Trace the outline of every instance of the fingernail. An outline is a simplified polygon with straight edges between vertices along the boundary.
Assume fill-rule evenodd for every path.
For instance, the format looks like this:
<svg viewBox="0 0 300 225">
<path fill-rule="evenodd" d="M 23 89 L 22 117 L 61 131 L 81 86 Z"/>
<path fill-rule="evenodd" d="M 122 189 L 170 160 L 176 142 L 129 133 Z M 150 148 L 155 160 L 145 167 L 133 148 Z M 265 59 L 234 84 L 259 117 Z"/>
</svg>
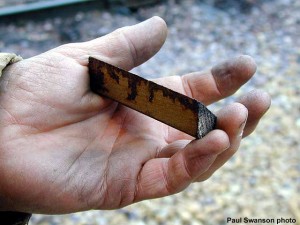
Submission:
<svg viewBox="0 0 300 225">
<path fill-rule="evenodd" d="M 225 149 L 224 147 L 224 150 L 222 151 L 224 151 L 228 150 L 231 146 L 230 141 Z"/>
<path fill-rule="evenodd" d="M 241 137 L 243 136 L 244 129 L 247 121 L 247 118 L 239 127 L 238 136 Z"/>
</svg>

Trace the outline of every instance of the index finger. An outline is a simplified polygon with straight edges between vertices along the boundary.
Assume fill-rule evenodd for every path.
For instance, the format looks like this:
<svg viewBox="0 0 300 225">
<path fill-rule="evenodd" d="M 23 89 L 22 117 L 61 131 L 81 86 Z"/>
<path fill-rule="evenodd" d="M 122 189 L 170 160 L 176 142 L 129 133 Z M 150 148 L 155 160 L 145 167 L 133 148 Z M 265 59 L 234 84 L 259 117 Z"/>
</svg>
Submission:
<svg viewBox="0 0 300 225">
<path fill-rule="evenodd" d="M 242 55 L 225 61 L 215 66 L 209 71 L 196 72 L 192 73 L 182 76 L 174 76 L 155 79 L 155 82 L 188 96 L 196 99 L 206 105 L 208 105 L 212 103 L 227 97 L 234 93 L 253 76 L 256 70 L 256 64 L 250 56 L 246 55 Z"/>
<path fill-rule="evenodd" d="M 241 56 L 227 60 L 215 66 L 208 72 L 196 73 L 188 74 L 182 77 L 183 86 L 187 95 L 191 96 L 196 99 L 207 105 L 227 97 L 233 94 L 244 84 L 253 76 L 256 70 L 256 64 L 251 56 L 243 55 Z"/>
</svg>

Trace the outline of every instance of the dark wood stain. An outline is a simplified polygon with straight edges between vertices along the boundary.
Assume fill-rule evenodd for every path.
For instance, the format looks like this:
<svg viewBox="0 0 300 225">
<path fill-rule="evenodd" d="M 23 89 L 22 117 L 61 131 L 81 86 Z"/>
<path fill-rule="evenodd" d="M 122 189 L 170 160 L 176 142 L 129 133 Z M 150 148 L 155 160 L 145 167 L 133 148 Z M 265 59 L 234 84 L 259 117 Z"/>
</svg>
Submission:
<svg viewBox="0 0 300 225">
<path fill-rule="evenodd" d="M 149 94 L 149 102 L 153 102 L 155 95 L 156 92 L 160 91 L 162 92 L 164 97 L 168 97 L 169 98 L 175 103 L 176 100 L 184 107 L 192 110 L 196 112 L 198 111 L 198 101 L 194 99 L 189 98 L 189 99 L 184 95 L 174 91 L 170 89 L 157 84 L 151 81 L 145 79 L 139 76 L 134 74 L 129 74 L 126 70 L 126 74 L 122 69 L 115 67 L 114 67 L 108 64 L 104 64 L 100 67 L 105 67 L 107 70 L 107 72 L 112 79 L 117 81 L 118 84 L 119 82 L 119 76 L 121 76 L 126 79 L 128 80 L 128 86 L 130 90 L 130 92 L 127 97 L 128 100 L 135 100 L 135 99 L 138 94 L 137 90 L 137 86 L 141 85 L 142 81 L 146 87 L 147 86 L 148 86 Z"/>
<path fill-rule="evenodd" d="M 105 86 L 104 78 L 105 76 L 103 72 L 102 71 L 101 65 L 96 63 L 94 59 L 90 57 L 89 60 L 89 67 L 90 83 L 90 87 L 93 92 L 103 92 L 101 93 L 109 92 L 109 91 Z"/>
<path fill-rule="evenodd" d="M 119 85 L 119 77 L 116 71 L 114 70 L 110 70 L 109 74 L 111 78 L 117 82 Z M 108 67 L 107 69 L 109 69 Z"/>
<path fill-rule="evenodd" d="M 137 87 L 138 83 L 141 83 L 135 79 L 128 78 L 128 87 L 130 88 L 130 92 L 127 97 L 128 100 L 135 100 L 136 96 L 138 95 L 137 91 Z"/>
</svg>

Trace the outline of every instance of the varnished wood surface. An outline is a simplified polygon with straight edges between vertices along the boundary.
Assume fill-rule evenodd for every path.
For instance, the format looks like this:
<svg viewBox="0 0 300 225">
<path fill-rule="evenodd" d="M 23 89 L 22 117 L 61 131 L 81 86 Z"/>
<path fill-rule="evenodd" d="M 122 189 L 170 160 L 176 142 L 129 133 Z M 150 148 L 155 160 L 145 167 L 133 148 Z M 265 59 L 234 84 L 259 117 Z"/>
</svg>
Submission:
<svg viewBox="0 0 300 225">
<path fill-rule="evenodd" d="M 92 91 L 98 94 L 112 99 L 124 105 L 160 121 L 179 130 L 197 138 L 201 138 L 214 128 L 216 124 L 216 117 L 203 104 L 196 100 L 188 97 L 172 90 L 136 75 L 106 63 L 91 57 L 89 59 L 89 64 L 90 84 Z"/>
</svg>

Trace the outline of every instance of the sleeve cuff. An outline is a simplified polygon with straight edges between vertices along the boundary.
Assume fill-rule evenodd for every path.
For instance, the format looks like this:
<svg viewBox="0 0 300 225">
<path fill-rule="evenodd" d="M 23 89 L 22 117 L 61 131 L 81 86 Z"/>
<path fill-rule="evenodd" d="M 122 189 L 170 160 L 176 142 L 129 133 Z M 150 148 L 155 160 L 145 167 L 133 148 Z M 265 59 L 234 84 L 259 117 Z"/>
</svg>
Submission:
<svg viewBox="0 0 300 225">
<path fill-rule="evenodd" d="M 32 215 L 28 213 L 18 212 L 12 212 L 2 211 L 4 212 L 0 212 L 0 224 L 11 225 L 27 225 L 31 216 Z"/>
</svg>

